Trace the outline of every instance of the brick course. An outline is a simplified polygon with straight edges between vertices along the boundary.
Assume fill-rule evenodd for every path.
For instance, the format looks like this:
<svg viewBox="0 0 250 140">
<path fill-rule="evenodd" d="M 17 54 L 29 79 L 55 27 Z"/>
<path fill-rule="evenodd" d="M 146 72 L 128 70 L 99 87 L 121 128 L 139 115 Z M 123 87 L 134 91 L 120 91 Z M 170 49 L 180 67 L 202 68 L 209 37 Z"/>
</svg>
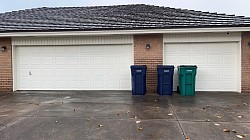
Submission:
<svg viewBox="0 0 250 140">
<path fill-rule="evenodd" d="M 250 45 L 249 47 L 248 42 L 250 42 L 250 32 L 243 32 L 242 35 L 241 50 L 242 66 L 242 71 L 241 80 L 242 78 L 241 84 L 242 82 L 241 86 L 241 89 L 243 93 L 250 93 Z"/>
<path fill-rule="evenodd" d="M 151 34 L 147 35 L 134 35 L 134 64 L 137 65 L 146 65 L 147 67 L 147 78 L 146 82 L 147 86 L 147 92 L 150 93 L 156 93 L 157 89 L 157 65 L 162 64 L 163 64 L 163 35 L 161 34 Z M 150 49 L 146 49 L 146 44 L 150 44 L 151 46 L 151 48 Z"/>
<path fill-rule="evenodd" d="M 6 92 L 11 91 L 13 90 L 13 86 L 12 69 L 12 53 L 11 38 L 0 38 L 0 48 L 4 46 L 7 48 L 3 53 L 1 49 L 0 52 L 0 92 Z"/>
</svg>

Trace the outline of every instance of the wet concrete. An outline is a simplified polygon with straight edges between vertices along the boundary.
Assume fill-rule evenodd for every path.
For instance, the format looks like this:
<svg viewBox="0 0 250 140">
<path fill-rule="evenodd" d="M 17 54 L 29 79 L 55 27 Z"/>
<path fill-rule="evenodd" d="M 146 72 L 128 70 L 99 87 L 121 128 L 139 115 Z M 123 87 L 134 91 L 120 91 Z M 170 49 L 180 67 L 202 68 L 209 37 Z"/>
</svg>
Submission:
<svg viewBox="0 0 250 140">
<path fill-rule="evenodd" d="M 154 139 L 185 140 L 186 136 L 192 140 L 209 140 L 222 139 L 233 140 L 238 139 L 235 135 L 247 134 L 243 139 L 250 139 L 250 95 L 246 94 L 234 93 L 198 92 L 196 96 L 190 97 L 181 96 L 175 93 L 173 96 L 160 96 L 156 95 L 136 96 L 132 96 L 130 91 L 20 91 L 9 95 L 0 97 L 0 140 L 34 140 L 32 139 L 40 140 L 46 139 L 57 140 L 94 139 Z M 232 132 L 222 132 L 225 128 L 230 130 L 234 130 L 238 133 Z"/>
</svg>

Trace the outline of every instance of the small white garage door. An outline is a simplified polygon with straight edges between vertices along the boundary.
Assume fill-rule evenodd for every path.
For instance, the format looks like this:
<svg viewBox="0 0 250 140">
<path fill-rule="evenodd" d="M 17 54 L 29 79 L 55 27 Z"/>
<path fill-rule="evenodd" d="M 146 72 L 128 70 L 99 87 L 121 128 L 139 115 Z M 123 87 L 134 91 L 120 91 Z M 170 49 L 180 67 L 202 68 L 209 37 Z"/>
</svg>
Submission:
<svg viewBox="0 0 250 140">
<path fill-rule="evenodd" d="M 165 44 L 164 53 L 164 64 L 169 64 L 175 65 L 174 86 L 175 91 L 178 84 L 177 67 L 179 65 L 198 65 L 196 80 L 196 90 L 199 91 L 239 91 L 239 76 L 240 66 L 238 61 L 239 59 L 239 44 L 236 42 L 229 43 L 187 43 L 169 44 Z"/>
<path fill-rule="evenodd" d="M 130 66 L 133 62 L 133 56 L 132 45 L 89 45 L 87 46 L 42 46 L 16 47 L 15 51 L 16 57 L 16 89 L 19 90 L 131 90 Z"/>
</svg>

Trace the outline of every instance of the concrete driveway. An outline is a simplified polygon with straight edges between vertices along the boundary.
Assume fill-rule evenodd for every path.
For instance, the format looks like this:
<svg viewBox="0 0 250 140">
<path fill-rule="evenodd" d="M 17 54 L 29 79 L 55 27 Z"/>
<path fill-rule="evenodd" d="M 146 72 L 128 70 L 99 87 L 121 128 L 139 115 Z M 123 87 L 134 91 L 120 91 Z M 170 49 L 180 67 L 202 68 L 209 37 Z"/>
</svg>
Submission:
<svg viewBox="0 0 250 140">
<path fill-rule="evenodd" d="M 180 140 L 184 140 L 188 138 L 191 140 L 225 140 L 250 139 L 250 94 L 231 93 L 199 92 L 193 97 L 184 97 L 175 93 L 173 96 L 160 96 L 156 95 L 136 96 L 132 96 L 130 91 L 58 91 L 54 92 L 50 91 L 21 91 L 5 96 L 0 97 L 0 140 L 69 140 L 92 139 L 108 139 L 112 140 L 127 139 L 151 139 L 155 140 L 159 139 Z"/>
</svg>

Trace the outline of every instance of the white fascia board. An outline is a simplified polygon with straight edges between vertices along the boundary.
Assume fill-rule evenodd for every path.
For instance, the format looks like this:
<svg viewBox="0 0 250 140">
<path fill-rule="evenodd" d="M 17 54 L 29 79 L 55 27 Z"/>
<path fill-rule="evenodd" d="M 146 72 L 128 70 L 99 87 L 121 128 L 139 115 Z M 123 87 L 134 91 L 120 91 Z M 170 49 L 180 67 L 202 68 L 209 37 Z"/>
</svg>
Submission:
<svg viewBox="0 0 250 140">
<path fill-rule="evenodd" d="M 51 36 L 88 36 L 107 35 L 124 35 L 143 34 L 157 34 L 176 33 L 203 33 L 214 32 L 212 33 L 221 32 L 235 32 L 250 31 L 250 27 L 230 27 L 226 28 L 196 28 L 176 29 L 151 29 L 131 30 L 110 30 L 90 31 L 64 31 L 58 32 L 60 31 L 50 32 L 16 32 L 4 33 L 0 33 L 0 37 L 21 37 L 29 36 L 33 37 Z"/>
</svg>

